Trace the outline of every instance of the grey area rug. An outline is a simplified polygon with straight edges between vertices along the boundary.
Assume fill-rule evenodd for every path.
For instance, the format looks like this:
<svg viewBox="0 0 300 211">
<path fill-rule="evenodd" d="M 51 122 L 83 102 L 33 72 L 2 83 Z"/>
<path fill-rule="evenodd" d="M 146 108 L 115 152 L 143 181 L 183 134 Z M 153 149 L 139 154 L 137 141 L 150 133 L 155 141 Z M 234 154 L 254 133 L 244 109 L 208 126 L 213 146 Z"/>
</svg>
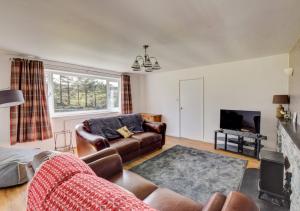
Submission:
<svg viewBox="0 0 300 211">
<path fill-rule="evenodd" d="M 179 145 L 177 145 L 146 161 L 139 165 L 134 167 L 130 170 L 140 175 L 158 185 L 161 187 L 165 187 L 202 203 L 206 202 L 213 193 L 220 192 L 226 194 L 233 190 L 237 190 L 241 182 L 247 162 L 243 160 L 216 154 L 191 148 L 184 147 Z"/>
</svg>

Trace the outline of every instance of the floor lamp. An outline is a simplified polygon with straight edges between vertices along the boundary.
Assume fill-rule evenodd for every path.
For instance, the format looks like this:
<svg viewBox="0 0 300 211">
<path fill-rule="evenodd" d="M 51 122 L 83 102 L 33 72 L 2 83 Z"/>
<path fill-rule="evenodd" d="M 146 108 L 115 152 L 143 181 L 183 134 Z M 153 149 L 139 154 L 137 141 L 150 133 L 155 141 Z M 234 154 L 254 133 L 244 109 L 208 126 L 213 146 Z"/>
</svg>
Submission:
<svg viewBox="0 0 300 211">
<path fill-rule="evenodd" d="M 24 99 L 23 94 L 21 90 L 1 90 L 0 93 L 0 108 L 3 108 L 16 106 L 20 105 L 24 103 Z"/>
<path fill-rule="evenodd" d="M 0 108 L 11 107 L 20 105 L 24 103 L 24 99 L 23 94 L 21 90 L 1 90 L 0 93 Z"/>
</svg>

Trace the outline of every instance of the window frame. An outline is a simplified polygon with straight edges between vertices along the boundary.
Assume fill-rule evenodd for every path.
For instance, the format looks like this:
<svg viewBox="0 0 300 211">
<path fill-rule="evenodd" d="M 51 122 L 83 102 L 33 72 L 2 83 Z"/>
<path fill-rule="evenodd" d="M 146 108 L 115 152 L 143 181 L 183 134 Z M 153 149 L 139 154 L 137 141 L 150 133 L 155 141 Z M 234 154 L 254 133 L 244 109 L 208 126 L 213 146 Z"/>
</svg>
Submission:
<svg viewBox="0 0 300 211">
<path fill-rule="evenodd" d="M 88 115 L 92 114 L 109 113 L 117 113 L 121 112 L 121 78 L 119 77 L 111 77 L 103 76 L 96 74 L 82 73 L 56 70 L 48 68 L 46 68 L 45 71 L 45 81 L 47 77 L 47 81 L 49 82 L 44 84 L 48 84 L 47 89 L 46 87 L 47 93 L 47 98 L 49 109 L 50 117 L 55 118 L 55 117 L 74 116 Z M 72 76 L 74 77 L 81 76 L 89 78 L 105 80 L 106 82 L 106 94 L 107 92 L 106 98 L 107 104 L 106 109 L 83 110 L 79 111 L 75 111 L 55 112 L 54 104 L 53 87 L 53 83 L 52 76 L 53 74 L 57 74 L 65 76 Z M 118 83 L 119 91 L 119 106 L 117 107 L 111 107 L 110 103 L 109 92 L 109 83 L 111 82 L 116 82 Z"/>
</svg>

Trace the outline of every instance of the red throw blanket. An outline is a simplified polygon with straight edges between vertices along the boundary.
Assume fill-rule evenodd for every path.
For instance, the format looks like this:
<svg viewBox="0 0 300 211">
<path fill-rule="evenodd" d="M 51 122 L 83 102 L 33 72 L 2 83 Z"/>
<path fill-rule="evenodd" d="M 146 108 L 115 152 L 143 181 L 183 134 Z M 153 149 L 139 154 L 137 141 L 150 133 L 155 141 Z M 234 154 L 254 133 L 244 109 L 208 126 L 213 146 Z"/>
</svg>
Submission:
<svg viewBox="0 0 300 211">
<path fill-rule="evenodd" d="M 121 188 L 106 180 L 96 176 L 94 172 L 81 160 L 70 154 L 60 154 L 62 155 L 57 155 L 44 163 L 36 173 L 29 185 L 28 193 L 27 208 L 28 211 L 51 210 L 121 210 L 155 210 L 146 204 Z"/>
</svg>

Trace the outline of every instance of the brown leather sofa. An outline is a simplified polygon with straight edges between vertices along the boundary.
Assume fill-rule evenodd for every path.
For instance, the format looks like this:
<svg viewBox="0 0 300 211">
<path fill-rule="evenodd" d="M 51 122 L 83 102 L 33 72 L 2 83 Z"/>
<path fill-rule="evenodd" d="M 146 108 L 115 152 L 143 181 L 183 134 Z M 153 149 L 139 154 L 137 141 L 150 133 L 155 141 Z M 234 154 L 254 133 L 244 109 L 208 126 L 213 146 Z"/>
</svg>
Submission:
<svg viewBox="0 0 300 211">
<path fill-rule="evenodd" d="M 153 207 L 161 211 L 257 211 L 259 210 L 254 202 L 249 198 L 243 194 L 238 192 L 231 192 L 227 197 L 220 193 L 216 193 L 205 203 L 201 204 L 168 189 L 159 187 L 140 176 L 130 171 L 123 169 L 122 164 L 121 157 L 118 155 L 116 150 L 112 148 L 108 148 L 94 154 L 82 158 L 95 172 L 99 176 L 104 178 L 114 183 L 132 193 L 138 198 Z"/>
<path fill-rule="evenodd" d="M 138 114 L 132 114 L 131 116 L 137 116 L 141 119 L 141 123 L 143 132 L 135 133 L 131 138 L 125 138 L 119 137 L 111 139 L 105 137 L 98 134 L 93 134 L 86 120 L 83 124 L 77 125 L 75 129 L 76 135 L 77 150 L 79 157 L 94 153 L 109 147 L 116 149 L 122 158 L 123 162 L 131 160 L 142 154 L 149 152 L 162 147 L 165 143 L 166 123 L 160 123 L 144 121 Z M 109 121 L 118 121 L 118 118 L 125 117 L 127 118 L 131 115 L 122 115 L 106 118 L 98 118 L 101 120 L 105 119 L 106 128 Z M 117 128 L 112 126 L 112 132 Z M 124 124 L 120 124 L 118 127 L 124 126 Z"/>
</svg>

